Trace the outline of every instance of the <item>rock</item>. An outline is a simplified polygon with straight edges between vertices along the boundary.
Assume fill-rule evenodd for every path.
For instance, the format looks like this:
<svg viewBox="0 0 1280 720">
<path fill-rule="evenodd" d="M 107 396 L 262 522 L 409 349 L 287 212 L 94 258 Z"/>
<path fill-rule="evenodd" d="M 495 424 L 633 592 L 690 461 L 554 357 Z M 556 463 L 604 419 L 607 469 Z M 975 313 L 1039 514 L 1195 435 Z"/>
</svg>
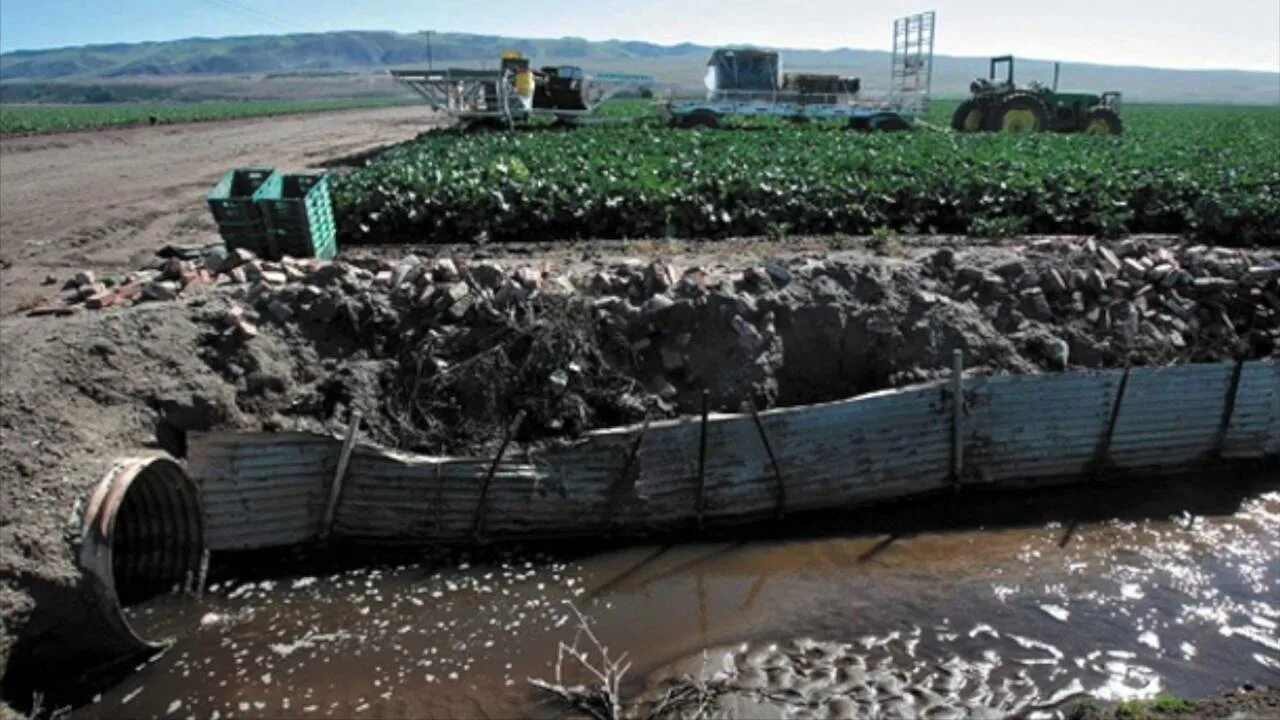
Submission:
<svg viewBox="0 0 1280 720">
<path fill-rule="evenodd" d="M 673 287 L 676 278 L 675 269 L 667 263 L 656 261 L 649 264 L 645 270 L 645 283 L 649 294 L 665 293 Z"/>
<path fill-rule="evenodd" d="M 641 310 L 643 315 L 651 317 L 673 306 L 675 303 L 673 299 L 666 295 L 658 294 L 648 299 L 642 306 Z"/>
<path fill-rule="evenodd" d="M 1106 279 L 1102 273 L 1096 269 L 1087 272 L 1085 279 L 1084 286 L 1096 295 L 1100 295 L 1106 291 L 1107 287 Z"/>
<path fill-rule="evenodd" d="M 740 347 L 749 354 L 755 354 L 763 344 L 763 338 L 760 332 L 740 315 L 734 315 L 731 320 L 732 327 L 737 335 Z"/>
<path fill-rule="evenodd" d="M 1027 317 L 1035 320 L 1046 321 L 1053 319 L 1052 309 L 1048 302 L 1042 289 L 1038 288 L 1028 288 L 1020 292 L 1020 310 Z"/>
<path fill-rule="evenodd" d="M 76 313 L 79 309 L 78 307 L 63 305 L 46 304 L 32 309 L 26 312 L 28 317 L 51 316 L 68 316 Z"/>
<path fill-rule="evenodd" d="M 455 263 L 450 258 L 438 258 L 431 265 L 431 271 L 433 279 L 440 282 L 455 282 L 460 279 L 460 276 Z"/>
<path fill-rule="evenodd" d="M 236 248 L 226 253 L 223 263 L 217 268 L 217 272 L 225 273 L 254 261 L 257 255 L 244 248 Z"/>
<path fill-rule="evenodd" d="M 53 285 L 57 283 L 57 277 L 51 274 L 47 274 L 42 282 L 42 285 Z"/>
<path fill-rule="evenodd" d="M 93 283 L 88 285 L 83 285 L 79 287 L 74 291 L 73 298 L 73 302 L 82 302 L 95 295 L 105 293 L 107 289 L 102 283 Z"/>
<path fill-rule="evenodd" d="M 775 260 L 770 260 L 765 263 L 764 269 L 776 287 L 782 287 L 791 282 L 792 274 L 790 270 L 783 264 Z"/>
<path fill-rule="evenodd" d="M 1110 249 L 1100 245 L 1097 249 L 1097 254 L 1103 269 L 1110 274 L 1118 273 L 1122 267 L 1119 258 Z"/>
<path fill-rule="evenodd" d="M 522 266 L 515 271 L 513 277 L 525 290 L 532 291 L 538 290 L 542 283 L 542 273 L 533 267 L 527 266 Z"/>
<path fill-rule="evenodd" d="M 1220 277 L 1203 277 L 1194 279 L 1193 285 L 1196 290 L 1201 293 L 1229 292 L 1235 290 L 1238 286 L 1237 281 L 1231 279 Z"/>
<path fill-rule="evenodd" d="M 112 306 L 116 303 L 117 297 L 114 291 L 103 289 L 103 290 L 90 296 L 85 299 L 85 307 L 91 309 L 100 309 Z"/>
<path fill-rule="evenodd" d="M 246 319 L 241 318 L 232 325 L 232 332 L 242 340 L 249 340 L 257 336 L 259 332 L 256 326 Z"/>
<path fill-rule="evenodd" d="M 175 299 L 179 295 L 180 286 L 178 282 L 171 280 L 162 280 L 153 282 L 146 286 L 142 294 L 143 299 L 158 301 L 167 301 Z"/>
<path fill-rule="evenodd" d="M 248 281 L 247 275 L 242 267 L 235 267 L 224 275 L 228 278 L 228 281 L 234 284 L 242 284 Z"/>
<path fill-rule="evenodd" d="M 706 293 L 711 283 L 709 274 L 704 270 L 700 268 L 690 268 L 682 277 L 676 290 L 678 294 L 684 297 L 695 297 L 703 295 Z"/>
<path fill-rule="evenodd" d="M 445 313 L 446 317 L 455 322 L 460 322 L 464 320 L 472 309 L 476 304 L 475 296 L 467 294 L 451 303 Z"/>
<path fill-rule="evenodd" d="M 394 271 L 388 270 L 380 270 L 375 273 L 372 281 L 374 285 L 381 287 L 392 287 Z"/>
<path fill-rule="evenodd" d="M 1170 277 L 1176 268 L 1172 263 L 1160 263 L 1151 268 L 1147 275 L 1148 280 L 1158 283 L 1162 283 L 1166 278 Z"/>
<path fill-rule="evenodd" d="M 957 272 L 957 283 L 978 286 L 982 283 L 985 276 L 984 271 L 978 268 L 970 266 L 966 266 L 960 268 Z"/>
<path fill-rule="evenodd" d="M 200 260 L 200 266 L 214 274 L 221 272 L 229 254 L 227 249 L 222 245 L 213 245 L 205 250 Z"/>
<path fill-rule="evenodd" d="M 461 300 L 469 294 L 470 290 L 466 284 L 461 282 L 454 282 L 445 284 L 438 285 L 435 294 L 435 301 L 439 303 L 443 307 L 448 307 Z"/>
<path fill-rule="evenodd" d="M 280 323 L 287 322 L 294 314 L 293 310 L 286 304 L 277 298 L 273 298 L 267 304 L 267 314 Z"/>
<path fill-rule="evenodd" d="M 1053 337 L 1045 341 L 1045 356 L 1050 367 L 1060 370 L 1066 370 L 1069 358 L 1069 346 L 1066 341 L 1056 337 Z"/>
<path fill-rule="evenodd" d="M 260 279 L 264 282 L 270 285 L 285 285 L 288 281 L 287 275 L 281 271 L 262 271 Z"/>
<path fill-rule="evenodd" d="M 930 255 L 930 260 L 934 267 L 940 270 L 949 270 L 954 268 L 955 251 L 950 248 L 941 248 Z"/>
<path fill-rule="evenodd" d="M 496 290 L 502 286 L 503 282 L 507 279 L 505 270 L 497 261 L 486 260 L 470 264 L 468 268 L 469 274 L 480 287 L 492 290 Z"/>
<path fill-rule="evenodd" d="M 499 290 L 495 293 L 494 300 L 501 307 L 508 307 L 522 303 L 528 296 L 528 291 L 525 286 L 513 280 L 507 280 Z"/>
<path fill-rule="evenodd" d="M 75 274 L 70 281 L 70 284 L 74 287 L 79 287 L 88 285 L 92 285 L 96 283 L 96 277 L 93 271 L 89 270 L 82 270 Z"/>
<path fill-rule="evenodd" d="M 1126 273 L 1133 278 L 1140 279 L 1146 275 L 1147 269 L 1142 263 L 1130 257 L 1126 257 L 1123 261 L 1123 267 Z"/>
<path fill-rule="evenodd" d="M 241 271 L 248 282 L 256 282 L 262 278 L 263 270 L 260 262 L 256 259 L 248 262 L 236 268 Z"/>
<path fill-rule="evenodd" d="M 1049 268 L 1042 276 L 1042 286 L 1046 293 L 1055 294 L 1065 294 L 1068 290 L 1067 283 L 1057 269 Z"/>
<path fill-rule="evenodd" d="M 1008 281 L 1016 280 L 1026 272 L 1026 265 L 1020 260 L 1011 260 L 996 266 L 992 268 L 995 273 Z"/>
</svg>

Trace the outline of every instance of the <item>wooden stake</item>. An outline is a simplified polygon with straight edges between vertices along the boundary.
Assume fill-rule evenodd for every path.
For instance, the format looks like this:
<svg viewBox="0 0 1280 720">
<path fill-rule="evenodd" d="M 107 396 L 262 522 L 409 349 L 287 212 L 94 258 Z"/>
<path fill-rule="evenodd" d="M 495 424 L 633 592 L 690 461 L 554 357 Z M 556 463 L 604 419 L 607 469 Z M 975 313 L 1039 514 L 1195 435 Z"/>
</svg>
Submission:
<svg viewBox="0 0 1280 720">
<path fill-rule="evenodd" d="M 334 478 L 331 487 L 323 518 L 319 538 L 323 543 L 330 535 L 341 493 L 361 416 L 358 411 L 353 411 L 345 437 Z"/>
<path fill-rule="evenodd" d="M 500 464 L 512 437 L 518 429 L 524 418 L 524 410 L 518 412 L 514 420 L 506 430 L 500 447 L 491 464 L 481 487 L 481 491 L 472 525 L 471 534 L 478 543 L 483 543 L 483 532 L 484 516 L 487 504 L 487 496 L 493 478 Z"/>
<path fill-rule="evenodd" d="M 953 354 L 953 361 L 951 390 L 953 410 L 952 457 L 952 483 L 957 488 L 962 484 L 964 462 L 963 453 L 963 421 L 964 409 L 963 384 L 964 354 L 962 349 L 954 349 Z"/>
</svg>

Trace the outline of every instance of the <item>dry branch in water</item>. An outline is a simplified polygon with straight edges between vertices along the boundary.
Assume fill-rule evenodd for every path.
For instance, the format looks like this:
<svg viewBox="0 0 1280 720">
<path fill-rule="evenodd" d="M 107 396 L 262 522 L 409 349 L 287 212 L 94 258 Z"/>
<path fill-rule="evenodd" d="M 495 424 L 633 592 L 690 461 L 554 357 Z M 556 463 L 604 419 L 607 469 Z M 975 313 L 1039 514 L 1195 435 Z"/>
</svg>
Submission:
<svg viewBox="0 0 1280 720">
<path fill-rule="evenodd" d="M 588 620 L 571 602 L 565 601 L 577 619 L 577 628 L 572 643 L 558 642 L 554 682 L 531 678 L 527 681 L 535 687 L 558 698 L 575 710 L 586 713 L 597 720 L 620 720 L 623 716 L 620 688 L 622 678 L 631 666 L 624 651 L 618 658 L 611 658 L 607 647 L 602 644 L 591 628 Z M 590 684 L 565 685 L 565 658 L 571 658 L 579 671 L 585 671 L 594 681 Z M 585 650 L 579 647 L 585 637 L 590 646 Z M 599 658 L 593 660 L 593 652 Z"/>
</svg>

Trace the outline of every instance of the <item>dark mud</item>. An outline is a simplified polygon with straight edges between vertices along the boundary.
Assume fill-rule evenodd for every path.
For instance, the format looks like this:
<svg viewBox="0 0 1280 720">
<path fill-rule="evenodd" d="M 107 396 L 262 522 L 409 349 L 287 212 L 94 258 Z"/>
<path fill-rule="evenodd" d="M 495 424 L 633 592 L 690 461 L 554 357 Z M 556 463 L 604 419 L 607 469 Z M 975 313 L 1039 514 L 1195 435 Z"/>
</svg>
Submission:
<svg viewBox="0 0 1280 720">
<path fill-rule="evenodd" d="M 528 677 L 552 678 L 556 643 L 574 638 L 573 603 L 590 617 L 594 631 L 615 656 L 625 651 L 634 665 L 623 686 L 632 711 L 642 713 L 677 683 L 703 687 L 712 708 L 749 717 L 831 717 L 902 713 L 907 717 L 1000 716 L 1034 706 L 1066 707 L 1083 692 L 1111 702 L 1168 693 L 1200 697 L 1245 684 L 1267 684 L 1280 672 L 1280 545 L 1280 497 L 1274 478 L 1240 482 L 1201 477 L 1169 484 L 1157 498 L 1142 489 L 1118 487 L 1042 492 L 1010 500 L 953 498 L 852 513 L 809 524 L 810 537 L 593 550 L 580 547 L 413 559 L 385 567 L 342 570 L 295 564 L 295 573 L 261 579 L 234 564 L 223 568 L 203 604 L 145 606 L 134 609 L 135 623 L 177 633 L 175 646 L 75 713 L 78 717 L 158 716 L 353 717 L 555 717 L 564 709 L 531 690 Z"/>
</svg>

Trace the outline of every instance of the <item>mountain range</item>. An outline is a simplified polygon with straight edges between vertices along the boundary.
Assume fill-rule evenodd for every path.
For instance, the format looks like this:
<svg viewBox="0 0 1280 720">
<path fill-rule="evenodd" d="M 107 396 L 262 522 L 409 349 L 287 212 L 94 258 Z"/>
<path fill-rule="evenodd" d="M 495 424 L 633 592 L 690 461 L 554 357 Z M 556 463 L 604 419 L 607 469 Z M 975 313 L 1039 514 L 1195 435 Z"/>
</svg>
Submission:
<svg viewBox="0 0 1280 720">
<path fill-rule="evenodd" d="M 503 51 L 520 50 L 538 65 L 574 64 L 596 72 L 631 72 L 653 74 L 660 85 L 691 88 L 699 86 L 711 47 L 688 43 L 668 45 L 622 40 L 591 41 L 580 38 L 536 39 L 460 33 L 339 32 L 211 38 L 12 51 L 0 54 L 0 84 L 7 86 L 4 98 L 25 97 L 20 84 L 44 87 L 159 83 L 168 86 L 232 76 L 263 78 L 321 76 L 329 78 L 350 76 L 353 88 L 358 78 L 386 69 L 432 65 L 470 67 L 494 66 Z M 1158 102 L 1280 104 L 1280 73 L 1225 70 L 1179 70 L 1070 62 L 1063 65 L 1063 87 L 1096 90 L 1119 89 L 1129 101 Z M 784 69 L 860 75 L 869 92 L 885 89 L 891 60 L 889 52 L 843 48 L 834 50 L 784 49 Z M 935 96 L 964 96 L 972 79 L 987 73 L 986 58 L 937 56 L 934 65 Z M 1049 81 L 1053 71 L 1049 60 L 1018 60 L 1016 79 Z M 342 95 L 340 82 L 333 91 Z"/>
</svg>

